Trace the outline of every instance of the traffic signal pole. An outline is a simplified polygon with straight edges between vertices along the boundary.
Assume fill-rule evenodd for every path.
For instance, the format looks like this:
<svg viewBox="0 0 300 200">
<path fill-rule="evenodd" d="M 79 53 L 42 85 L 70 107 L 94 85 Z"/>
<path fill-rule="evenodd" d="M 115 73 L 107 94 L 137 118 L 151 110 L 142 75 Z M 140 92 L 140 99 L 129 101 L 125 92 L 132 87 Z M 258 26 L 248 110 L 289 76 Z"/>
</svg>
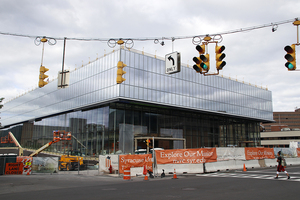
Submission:
<svg viewBox="0 0 300 200">
<path fill-rule="evenodd" d="M 65 54 L 66 40 L 68 38 L 64 37 L 64 41 L 63 52 L 62 67 L 62 70 L 61 75 L 62 73 L 61 79 L 61 83 L 60 87 L 63 88 L 63 86 L 64 80 L 63 82 L 64 76 L 64 72 L 65 74 L 64 70 L 64 66 Z"/>
<path fill-rule="evenodd" d="M 300 22 L 297 18 L 293 23 L 296 27 L 297 25 L 297 41 L 296 45 L 300 45 L 299 40 L 299 28 Z"/>
</svg>

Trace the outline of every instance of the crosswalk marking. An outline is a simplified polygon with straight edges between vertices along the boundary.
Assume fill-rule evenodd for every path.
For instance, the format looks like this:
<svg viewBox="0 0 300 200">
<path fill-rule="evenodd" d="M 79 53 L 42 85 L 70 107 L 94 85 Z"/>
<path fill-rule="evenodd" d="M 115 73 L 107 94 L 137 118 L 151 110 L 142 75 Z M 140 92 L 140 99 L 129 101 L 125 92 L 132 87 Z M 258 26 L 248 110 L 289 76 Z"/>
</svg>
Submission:
<svg viewBox="0 0 300 200">
<path fill-rule="evenodd" d="M 257 179 L 274 180 L 282 180 L 295 181 L 300 182 L 300 177 L 292 177 L 289 179 L 287 179 L 287 176 L 283 174 L 281 175 L 283 176 L 279 176 L 278 179 L 274 179 L 276 175 L 276 174 L 271 175 L 259 174 L 254 174 L 236 173 L 209 173 L 207 174 L 198 174 L 195 176 L 204 177 L 220 177 L 224 178 L 228 177 L 233 178 L 246 178 Z"/>
</svg>

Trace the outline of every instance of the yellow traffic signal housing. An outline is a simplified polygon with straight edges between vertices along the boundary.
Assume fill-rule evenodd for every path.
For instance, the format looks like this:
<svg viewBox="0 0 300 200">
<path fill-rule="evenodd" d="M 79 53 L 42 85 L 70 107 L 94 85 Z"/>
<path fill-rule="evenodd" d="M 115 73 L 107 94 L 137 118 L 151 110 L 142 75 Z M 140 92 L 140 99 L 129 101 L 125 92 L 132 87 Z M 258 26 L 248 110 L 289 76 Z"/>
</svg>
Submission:
<svg viewBox="0 0 300 200">
<path fill-rule="evenodd" d="M 201 68 L 206 72 L 208 72 L 210 68 L 209 59 L 210 61 L 209 56 L 209 54 L 204 54 L 206 55 L 202 54 L 204 55 L 200 55 L 200 60 L 201 58 L 202 62 L 200 65 Z"/>
<path fill-rule="evenodd" d="M 122 76 L 127 72 L 123 71 L 123 68 L 127 66 L 128 65 L 126 65 L 121 61 L 119 61 L 117 65 L 117 77 L 116 81 L 118 85 L 119 84 L 126 80 L 126 79 L 122 77 Z"/>
<path fill-rule="evenodd" d="M 151 140 L 150 139 L 146 139 L 146 143 L 147 147 L 151 147 Z"/>
<path fill-rule="evenodd" d="M 205 52 L 205 45 L 198 45 L 197 44 L 196 49 L 199 53 L 200 54 L 204 54 Z"/>
<path fill-rule="evenodd" d="M 50 69 L 43 67 L 45 66 L 41 66 L 40 69 L 39 82 L 39 86 L 40 88 L 43 87 L 49 83 L 44 80 L 44 79 L 49 78 L 47 77 L 49 76 L 44 73 L 46 72 Z"/>
<path fill-rule="evenodd" d="M 194 56 L 193 61 L 197 64 L 193 65 L 194 70 L 198 73 L 202 73 L 202 69 L 200 65 L 201 65 L 202 61 L 200 58 L 201 57 L 195 57 Z M 199 53 L 200 55 L 205 53 L 205 45 L 198 45 L 197 44 L 196 49 Z"/>
<path fill-rule="evenodd" d="M 225 46 L 217 46 L 217 44 L 215 48 L 216 58 L 216 66 L 217 70 L 222 70 L 222 69 L 226 64 L 226 62 L 222 60 L 226 57 L 226 54 L 222 53 L 225 49 Z"/>
<path fill-rule="evenodd" d="M 296 55 L 295 44 L 293 44 L 289 46 L 285 46 L 284 50 L 288 53 L 285 56 L 285 58 L 288 62 L 285 63 L 285 68 L 286 66 L 289 71 L 297 69 L 296 68 Z"/>
<path fill-rule="evenodd" d="M 200 65 L 201 63 L 200 57 L 195 57 L 194 56 L 193 61 L 197 64 L 193 65 L 194 70 L 198 73 L 202 73 L 202 69 Z"/>
</svg>

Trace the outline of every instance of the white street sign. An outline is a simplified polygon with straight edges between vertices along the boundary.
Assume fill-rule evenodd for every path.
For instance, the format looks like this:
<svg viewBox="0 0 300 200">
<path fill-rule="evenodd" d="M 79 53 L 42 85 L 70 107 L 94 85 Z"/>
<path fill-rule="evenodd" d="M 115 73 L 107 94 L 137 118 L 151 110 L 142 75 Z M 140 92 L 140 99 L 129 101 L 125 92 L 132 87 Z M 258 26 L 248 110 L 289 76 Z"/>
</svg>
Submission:
<svg viewBox="0 0 300 200">
<path fill-rule="evenodd" d="M 181 68 L 181 60 L 180 53 L 176 52 L 172 52 L 174 53 L 167 54 L 165 57 L 165 63 L 166 69 L 165 73 L 168 74 L 170 74 L 180 72 Z"/>
</svg>

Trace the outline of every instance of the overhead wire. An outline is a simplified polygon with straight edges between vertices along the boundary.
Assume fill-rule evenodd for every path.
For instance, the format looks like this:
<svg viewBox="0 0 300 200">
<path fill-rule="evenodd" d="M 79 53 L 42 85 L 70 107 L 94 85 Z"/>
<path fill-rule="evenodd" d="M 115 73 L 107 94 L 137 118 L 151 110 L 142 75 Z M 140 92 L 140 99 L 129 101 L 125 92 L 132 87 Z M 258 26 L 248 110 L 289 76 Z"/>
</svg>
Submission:
<svg viewBox="0 0 300 200">
<path fill-rule="evenodd" d="M 107 42 L 111 44 L 113 40 L 115 43 L 120 40 L 130 41 L 130 45 L 134 41 L 148 41 L 153 40 L 155 44 L 161 43 L 159 44 L 164 45 L 164 40 L 170 40 L 172 41 L 186 39 L 192 39 L 196 37 L 200 37 L 199 38 L 207 36 L 216 36 L 221 35 L 219 36 L 243 32 L 250 31 L 263 28 L 270 27 L 272 26 L 272 31 L 276 30 L 279 25 L 285 24 L 293 22 L 299 18 L 295 18 L 293 19 L 270 23 L 251 27 L 236 29 L 234 30 L 217 33 L 208 34 L 204 34 L 191 36 L 187 36 L 157 37 L 148 37 L 142 38 L 144 37 L 132 38 L 82 38 L 70 37 L 66 37 L 67 40 L 86 41 L 96 41 Z M 3 35 L 21 37 L 33 38 L 37 39 L 46 38 L 54 40 L 64 40 L 65 37 L 54 37 L 38 36 L 14 33 L 0 32 L 0 35 Z M 51 45 L 56 44 L 56 42 L 52 42 Z M 37 44 L 40 42 L 36 41 L 34 42 Z M 115 45 L 107 45 L 111 47 Z M 160 39 L 163 42 L 159 42 Z M 273 28 L 276 27 L 276 29 Z"/>
</svg>

